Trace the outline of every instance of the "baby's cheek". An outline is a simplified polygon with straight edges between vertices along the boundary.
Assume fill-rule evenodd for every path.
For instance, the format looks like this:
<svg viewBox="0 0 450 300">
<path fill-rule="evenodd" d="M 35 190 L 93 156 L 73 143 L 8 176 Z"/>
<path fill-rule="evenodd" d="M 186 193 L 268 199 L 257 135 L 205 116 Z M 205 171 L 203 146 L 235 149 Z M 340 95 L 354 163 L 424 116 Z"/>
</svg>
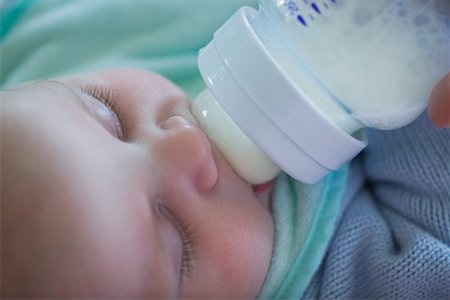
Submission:
<svg viewBox="0 0 450 300">
<path fill-rule="evenodd" d="M 197 254 L 197 259 L 192 268 L 192 273 L 185 283 L 183 296 L 187 298 L 226 298 L 230 299 L 255 298 L 261 287 L 267 273 L 271 258 L 273 234 L 273 226 L 271 221 L 257 222 L 250 215 L 246 218 L 240 217 L 238 221 L 228 222 L 226 228 L 220 230 L 221 234 L 204 233 L 202 241 L 197 241 L 200 248 Z"/>
<path fill-rule="evenodd" d="M 222 258 L 218 261 L 224 262 L 218 267 L 221 270 L 222 282 L 233 283 L 233 287 L 236 297 L 250 298 L 254 298 L 258 293 L 261 288 L 270 264 L 272 245 L 272 240 L 262 236 L 254 235 L 240 232 L 242 234 L 236 234 L 236 238 L 230 241 L 233 245 L 227 249 L 225 245 L 221 254 Z M 229 284 L 223 288 L 230 288 Z"/>
</svg>

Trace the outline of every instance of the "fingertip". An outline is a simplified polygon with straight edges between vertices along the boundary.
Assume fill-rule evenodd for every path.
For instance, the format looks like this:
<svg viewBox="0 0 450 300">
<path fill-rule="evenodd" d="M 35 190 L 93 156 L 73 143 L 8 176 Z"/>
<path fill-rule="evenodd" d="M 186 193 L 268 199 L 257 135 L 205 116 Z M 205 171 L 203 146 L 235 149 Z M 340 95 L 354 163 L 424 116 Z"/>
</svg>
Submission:
<svg viewBox="0 0 450 300">
<path fill-rule="evenodd" d="M 430 97 L 430 101 L 428 109 L 428 113 L 431 120 L 436 127 L 443 128 L 450 127 L 450 73 L 448 73 L 444 78 L 440 80 L 433 90 Z"/>
</svg>

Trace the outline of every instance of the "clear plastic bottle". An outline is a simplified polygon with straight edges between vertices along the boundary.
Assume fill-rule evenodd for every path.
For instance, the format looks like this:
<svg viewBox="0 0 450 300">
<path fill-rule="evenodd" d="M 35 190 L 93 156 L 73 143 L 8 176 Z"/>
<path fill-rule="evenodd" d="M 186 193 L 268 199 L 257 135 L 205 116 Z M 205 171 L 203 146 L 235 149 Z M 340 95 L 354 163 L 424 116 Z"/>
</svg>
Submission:
<svg viewBox="0 0 450 300">
<path fill-rule="evenodd" d="M 385 130 L 398 128 L 409 124 L 426 108 L 428 97 L 435 83 L 450 70 L 450 0 L 259 0 L 259 10 L 244 7 L 234 14 L 216 33 L 213 40 L 200 52 L 198 65 L 208 89 L 194 104 L 194 113 L 212 140 L 218 131 L 212 127 L 225 129 L 214 115 L 230 117 L 236 125 L 229 130 L 235 136 L 246 136 L 257 147 L 252 150 L 239 148 L 239 138 L 232 138 L 227 150 L 219 147 L 235 169 L 243 178 L 252 183 L 264 182 L 277 174 L 277 169 L 272 166 L 272 162 L 293 177 L 307 183 L 314 183 L 327 173 L 340 167 L 359 153 L 367 142 L 360 128 L 369 127 Z M 252 153 L 262 151 L 268 164 L 251 162 Z M 207 105 L 216 101 L 224 111 L 217 110 L 208 114 Z M 253 176 L 271 168 L 267 175 Z M 247 158 L 242 160 L 244 151 Z"/>
</svg>

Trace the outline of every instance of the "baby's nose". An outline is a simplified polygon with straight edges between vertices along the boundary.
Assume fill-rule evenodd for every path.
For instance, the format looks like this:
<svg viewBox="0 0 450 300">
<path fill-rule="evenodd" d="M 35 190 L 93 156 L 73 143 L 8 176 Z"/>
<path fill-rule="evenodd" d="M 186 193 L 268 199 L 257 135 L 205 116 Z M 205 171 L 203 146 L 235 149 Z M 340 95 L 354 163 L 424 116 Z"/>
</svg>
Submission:
<svg viewBox="0 0 450 300">
<path fill-rule="evenodd" d="M 160 127 L 163 131 L 163 136 L 160 142 L 160 154 L 164 159 L 165 166 L 164 171 L 169 180 L 181 183 L 180 181 L 188 181 L 193 183 L 197 189 L 204 190 L 208 190 L 213 187 L 217 179 L 217 167 L 212 152 L 211 145 L 205 134 L 193 123 L 189 121 L 183 116 L 175 115 L 160 123 Z"/>
</svg>

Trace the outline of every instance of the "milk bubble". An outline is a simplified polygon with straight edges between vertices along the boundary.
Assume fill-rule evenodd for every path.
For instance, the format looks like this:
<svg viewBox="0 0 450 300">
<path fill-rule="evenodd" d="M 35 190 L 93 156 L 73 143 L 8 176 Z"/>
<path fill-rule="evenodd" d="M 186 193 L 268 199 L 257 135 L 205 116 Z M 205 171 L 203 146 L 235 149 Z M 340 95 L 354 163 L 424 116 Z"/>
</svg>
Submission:
<svg viewBox="0 0 450 300">
<path fill-rule="evenodd" d="M 272 51 L 276 60 L 297 84 L 308 93 L 312 95 L 311 100 L 339 126 L 350 133 L 359 128 L 350 124 L 348 118 L 354 118 L 364 126 L 385 130 L 399 128 L 413 121 L 426 107 L 428 98 L 433 87 L 450 69 L 449 27 L 450 0 L 386 0 L 364 1 L 353 0 L 317 1 L 286 0 L 281 1 L 261 0 L 261 13 L 266 19 L 260 31 L 272 31 L 286 36 L 286 44 L 282 48 L 293 47 L 297 59 L 302 61 L 303 66 L 287 58 L 286 51 Z M 305 68 L 320 83 L 323 89 L 329 91 L 332 97 L 311 90 L 302 77 Z M 328 102 L 337 102 L 348 112 L 345 117 L 332 111 L 327 114 L 327 107 L 334 104 Z M 277 48 L 273 41 L 266 38 L 263 42 L 269 48 Z M 297 15 L 303 15 L 306 24 L 298 23 Z M 320 13 L 311 8 L 312 2 L 321 8 Z M 447 40 L 447 44 L 442 43 L 443 38 Z"/>
</svg>

